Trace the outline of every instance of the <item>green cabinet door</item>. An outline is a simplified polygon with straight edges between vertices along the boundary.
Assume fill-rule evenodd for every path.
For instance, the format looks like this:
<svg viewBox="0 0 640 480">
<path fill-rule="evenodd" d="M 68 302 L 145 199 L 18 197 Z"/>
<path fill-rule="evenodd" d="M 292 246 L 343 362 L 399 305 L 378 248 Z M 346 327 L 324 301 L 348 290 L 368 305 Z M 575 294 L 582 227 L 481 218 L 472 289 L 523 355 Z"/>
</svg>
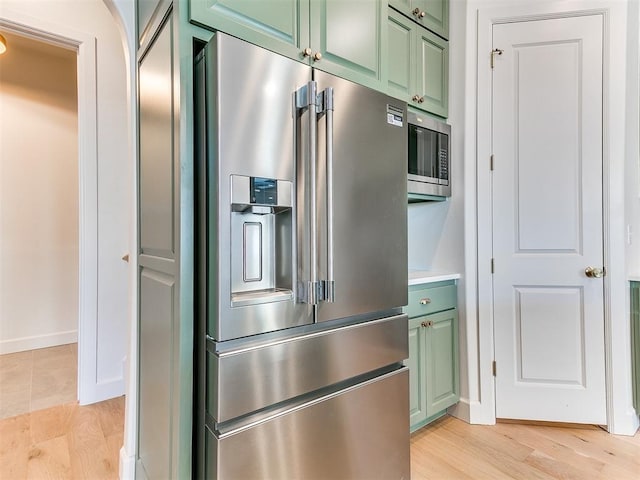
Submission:
<svg viewBox="0 0 640 480">
<path fill-rule="evenodd" d="M 409 367 L 410 401 L 410 425 L 413 426 L 423 423 L 427 416 L 426 410 L 427 406 L 426 383 L 426 367 L 427 365 L 425 355 L 425 328 L 421 325 L 424 321 L 423 317 L 409 320 L 409 357 L 404 363 Z"/>
<path fill-rule="evenodd" d="M 426 416 L 431 417 L 459 401 L 458 329 L 457 309 L 453 309 L 423 317 L 429 319 L 429 326 L 426 330 L 425 340 L 426 344 Z"/>
<path fill-rule="evenodd" d="M 313 52 L 311 62 L 313 67 L 375 89 L 382 90 L 382 62 L 383 48 L 386 44 L 387 29 L 384 22 L 387 4 L 384 0 L 311 0 L 310 45 Z"/>
<path fill-rule="evenodd" d="M 190 0 L 190 18 L 192 22 L 227 33 L 255 44 L 297 60 L 308 61 L 302 52 L 309 47 L 309 0 Z"/>
<path fill-rule="evenodd" d="M 449 34 L 449 0 L 389 0 L 389 5 L 417 23 L 444 38 L 448 40 Z"/>
<path fill-rule="evenodd" d="M 418 7 L 419 13 L 415 17 L 418 23 L 447 40 L 449 36 L 449 0 L 412 0 L 412 13 Z"/>
<path fill-rule="evenodd" d="M 448 42 L 424 29 L 417 29 L 417 64 L 416 87 L 417 93 L 420 97 L 417 104 L 413 101 L 411 105 L 443 117 L 448 117 L 448 82 L 449 60 L 449 49 Z"/>
<path fill-rule="evenodd" d="M 636 414 L 640 414 L 640 282 L 631 282 L 631 327 L 632 347 L 633 397 Z"/>
<path fill-rule="evenodd" d="M 412 60 L 416 57 L 414 33 L 415 25 L 408 21 L 401 15 L 393 9 L 388 9 L 387 26 L 387 64 L 386 89 L 389 94 L 410 103 L 412 96 L 416 94 L 413 90 L 416 73 L 416 62 Z"/>
<path fill-rule="evenodd" d="M 387 20 L 387 52 L 385 66 L 384 86 L 388 94 L 404 100 L 411 106 L 442 117 L 448 117 L 448 95 L 449 49 L 448 42 L 401 15 L 393 9 L 388 9 Z"/>
</svg>

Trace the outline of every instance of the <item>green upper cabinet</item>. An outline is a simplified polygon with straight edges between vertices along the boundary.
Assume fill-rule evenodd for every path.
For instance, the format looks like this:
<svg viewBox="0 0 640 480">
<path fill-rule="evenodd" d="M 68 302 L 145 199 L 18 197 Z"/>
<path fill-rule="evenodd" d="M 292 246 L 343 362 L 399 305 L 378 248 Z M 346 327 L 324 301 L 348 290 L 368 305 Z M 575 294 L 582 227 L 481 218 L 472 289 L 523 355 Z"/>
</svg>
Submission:
<svg viewBox="0 0 640 480">
<path fill-rule="evenodd" d="M 449 51 L 448 42 L 421 28 L 416 31 L 417 51 L 417 71 L 416 80 L 417 94 L 420 96 L 417 107 L 443 117 L 448 117 L 448 77 Z"/>
<path fill-rule="evenodd" d="M 386 29 L 383 24 L 387 1 L 380 0 L 190 0 L 190 19 L 195 23 L 224 32 L 328 72 L 376 89 L 382 89 L 382 64 L 383 48 L 386 44 Z"/>
<path fill-rule="evenodd" d="M 388 2 L 381 0 L 310 0 L 311 21 L 310 44 L 312 51 L 311 64 L 316 68 L 376 89 L 381 89 L 382 85 L 381 71 L 383 47 L 386 43 L 387 31 L 383 24 Z M 322 56 L 320 60 L 315 60 L 318 53 Z"/>
<path fill-rule="evenodd" d="M 388 43 L 387 84 L 387 92 L 391 95 L 401 98 L 408 102 L 414 94 L 413 90 L 414 88 L 416 72 L 416 62 L 411 60 L 416 57 L 415 51 L 414 26 L 403 17 L 393 10 L 389 9 L 387 32 Z"/>
<path fill-rule="evenodd" d="M 388 9 L 387 26 L 387 42 L 388 60 L 386 68 L 386 90 L 389 94 L 405 100 L 409 105 L 429 112 L 442 117 L 448 117 L 448 78 L 449 50 L 448 41 L 444 40 L 401 15 L 393 9 Z"/>
<path fill-rule="evenodd" d="M 449 0 L 389 0 L 389 6 L 393 7 L 404 15 L 430 30 L 445 39 L 449 39 Z"/>
<path fill-rule="evenodd" d="M 309 46 L 309 0 L 189 0 L 191 21 L 206 27 L 225 32 L 237 37 L 298 60 L 303 60 L 303 50 Z"/>
</svg>

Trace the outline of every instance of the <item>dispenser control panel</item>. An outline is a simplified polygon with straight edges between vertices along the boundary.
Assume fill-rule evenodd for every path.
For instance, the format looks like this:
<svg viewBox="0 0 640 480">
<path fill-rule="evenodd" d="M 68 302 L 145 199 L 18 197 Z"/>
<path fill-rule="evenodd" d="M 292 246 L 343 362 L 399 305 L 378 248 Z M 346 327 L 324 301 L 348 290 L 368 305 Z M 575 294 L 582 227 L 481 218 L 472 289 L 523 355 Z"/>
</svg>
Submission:
<svg viewBox="0 0 640 480">
<path fill-rule="evenodd" d="M 271 205 L 278 205 L 277 184 L 277 180 L 268 178 L 256 177 L 250 177 L 250 204 Z"/>
</svg>

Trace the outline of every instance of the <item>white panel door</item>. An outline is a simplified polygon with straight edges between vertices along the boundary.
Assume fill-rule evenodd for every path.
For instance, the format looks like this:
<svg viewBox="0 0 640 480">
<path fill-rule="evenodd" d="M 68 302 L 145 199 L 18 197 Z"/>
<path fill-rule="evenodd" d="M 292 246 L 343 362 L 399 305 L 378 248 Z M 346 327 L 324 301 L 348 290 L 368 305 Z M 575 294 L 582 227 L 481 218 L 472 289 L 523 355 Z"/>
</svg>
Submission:
<svg viewBox="0 0 640 480">
<path fill-rule="evenodd" d="M 606 424 L 603 278 L 587 278 L 585 267 L 603 268 L 602 188 L 602 16 L 594 15 L 494 25 L 493 48 L 503 50 L 502 55 L 496 55 L 493 76 L 493 150 L 495 157 L 493 181 L 494 312 L 496 373 L 496 417 L 564 422 Z"/>
</svg>

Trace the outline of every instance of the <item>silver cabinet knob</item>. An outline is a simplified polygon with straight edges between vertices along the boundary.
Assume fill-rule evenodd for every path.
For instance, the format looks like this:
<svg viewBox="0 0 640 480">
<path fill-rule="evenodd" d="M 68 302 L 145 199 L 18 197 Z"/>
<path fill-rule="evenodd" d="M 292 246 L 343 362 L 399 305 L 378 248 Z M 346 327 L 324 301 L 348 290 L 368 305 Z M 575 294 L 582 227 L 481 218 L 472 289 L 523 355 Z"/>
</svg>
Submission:
<svg viewBox="0 0 640 480">
<path fill-rule="evenodd" d="M 430 298 L 423 298 L 418 302 L 422 305 L 426 305 L 432 302 Z"/>
<path fill-rule="evenodd" d="M 418 103 L 423 103 L 424 101 L 424 97 L 422 96 L 418 99 Z"/>
<path fill-rule="evenodd" d="M 605 269 L 603 268 L 599 268 L 587 267 L 585 270 L 585 275 L 590 278 L 600 278 L 604 276 L 605 274 Z"/>
<path fill-rule="evenodd" d="M 412 12 L 413 15 L 418 17 L 420 14 L 420 9 L 416 7 Z"/>
<path fill-rule="evenodd" d="M 412 97 L 412 101 L 417 102 L 419 101 L 420 97 L 419 95 L 415 95 Z"/>
<path fill-rule="evenodd" d="M 307 47 L 302 52 L 303 57 L 310 57 L 312 55 L 312 51 L 311 48 Z"/>
<path fill-rule="evenodd" d="M 316 52 L 314 56 L 313 55 L 314 61 L 320 61 L 322 58 L 322 54 L 320 52 Z"/>
<path fill-rule="evenodd" d="M 426 14 L 424 11 L 421 11 L 418 16 L 420 17 L 418 18 L 424 18 Z"/>
</svg>

